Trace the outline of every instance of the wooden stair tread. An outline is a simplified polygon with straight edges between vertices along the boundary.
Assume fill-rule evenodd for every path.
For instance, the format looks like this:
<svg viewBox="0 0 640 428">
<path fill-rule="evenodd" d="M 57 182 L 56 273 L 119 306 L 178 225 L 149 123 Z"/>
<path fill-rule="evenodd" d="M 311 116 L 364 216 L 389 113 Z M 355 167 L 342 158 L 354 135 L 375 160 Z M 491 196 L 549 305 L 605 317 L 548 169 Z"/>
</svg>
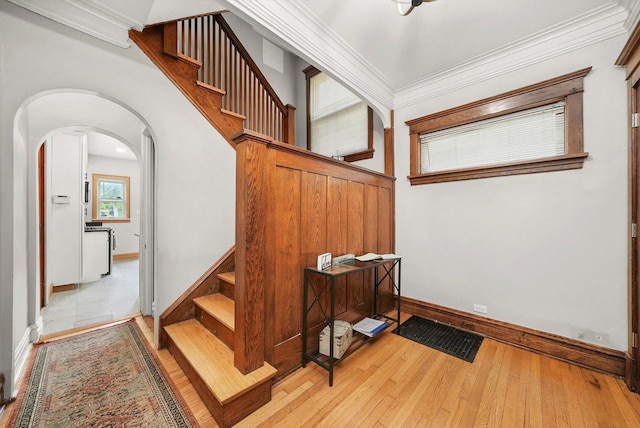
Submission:
<svg viewBox="0 0 640 428">
<path fill-rule="evenodd" d="M 262 367 L 246 375 L 242 374 L 234 365 L 234 359 L 233 352 L 196 320 L 189 320 L 170 325 L 165 327 L 166 332 L 188 361 L 198 375 L 220 403 L 224 404 L 246 391 L 271 379 L 277 374 L 277 370 L 266 362 Z"/>
<path fill-rule="evenodd" d="M 221 294 L 217 293 L 209 295 L 203 296 L 194 299 L 193 302 L 203 310 L 221 322 L 234 332 L 235 328 L 235 302 Z"/>
<path fill-rule="evenodd" d="M 224 281 L 230 284 L 234 284 L 235 286 L 235 272 L 227 272 L 218 274 L 216 275 L 219 279 Z"/>
</svg>

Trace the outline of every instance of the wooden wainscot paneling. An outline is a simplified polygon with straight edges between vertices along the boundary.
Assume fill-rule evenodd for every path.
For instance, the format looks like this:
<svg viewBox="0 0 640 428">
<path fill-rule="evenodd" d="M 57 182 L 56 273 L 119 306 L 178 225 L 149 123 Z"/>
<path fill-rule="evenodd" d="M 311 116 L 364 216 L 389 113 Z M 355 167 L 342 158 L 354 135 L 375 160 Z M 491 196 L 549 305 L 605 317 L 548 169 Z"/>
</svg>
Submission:
<svg viewBox="0 0 640 428">
<path fill-rule="evenodd" d="M 323 156 L 292 146 L 265 139 L 261 142 L 268 152 L 261 157 L 265 163 L 264 177 L 266 197 L 260 213 L 251 213 L 251 209 L 238 203 L 237 216 L 247 227 L 265 227 L 264 262 L 244 260 L 238 248 L 242 234 L 237 233 L 236 274 L 236 288 L 241 265 L 249 272 L 256 272 L 254 280 L 261 278 L 260 286 L 264 288 L 264 352 L 266 360 L 278 369 L 280 377 L 301 365 L 301 334 L 303 309 L 302 292 L 304 267 L 314 265 L 319 254 L 330 252 L 335 256 L 350 253 L 357 255 L 367 252 L 393 252 L 394 186 L 395 178 Z M 369 314 L 373 304 L 373 285 L 370 278 L 360 274 L 341 279 L 337 284 L 337 312 L 339 318 L 354 322 Z M 318 346 L 318 333 L 325 325 L 323 313 L 316 307 L 310 314 L 309 350 Z M 238 161 L 238 185 L 250 189 L 246 182 L 253 173 Z M 244 138 L 235 138 L 240 157 L 243 145 L 257 136 L 246 133 Z M 251 300 L 251 306 L 243 310 L 254 310 L 257 301 Z M 239 192 L 238 198 L 250 196 L 248 191 Z M 322 297 L 325 303 L 329 304 L 328 295 Z M 249 287 L 249 280 L 245 278 L 245 287 Z M 256 334 L 260 329 L 254 329 L 251 334 Z M 240 312 L 237 300 L 236 312 Z"/>
<path fill-rule="evenodd" d="M 315 265 L 318 254 L 329 252 L 335 256 L 351 253 L 356 255 L 368 252 L 391 252 L 393 248 L 392 236 L 394 213 L 394 178 L 288 145 L 274 143 L 268 145 L 275 153 L 275 179 L 270 193 L 276 200 L 270 203 L 273 220 L 267 221 L 267 227 L 274 227 L 270 234 L 273 243 L 274 265 L 267 269 L 276 272 L 273 282 L 267 283 L 267 295 L 275 296 L 275 302 L 268 304 L 267 330 L 274 329 L 274 337 L 267 344 L 270 363 L 277 367 L 281 375 L 301 365 L 302 291 L 304 267 Z M 336 313 L 339 318 L 354 322 L 369 314 L 373 307 L 373 294 L 372 277 L 360 274 L 341 279 L 336 282 Z M 309 317 L 309 350 L 318 347 L 318 336 L 325 324 L 324 314 L 315 306 Z M 329 305 L 328 292 L 321 297 L 324 304 Z"/>
</svg>

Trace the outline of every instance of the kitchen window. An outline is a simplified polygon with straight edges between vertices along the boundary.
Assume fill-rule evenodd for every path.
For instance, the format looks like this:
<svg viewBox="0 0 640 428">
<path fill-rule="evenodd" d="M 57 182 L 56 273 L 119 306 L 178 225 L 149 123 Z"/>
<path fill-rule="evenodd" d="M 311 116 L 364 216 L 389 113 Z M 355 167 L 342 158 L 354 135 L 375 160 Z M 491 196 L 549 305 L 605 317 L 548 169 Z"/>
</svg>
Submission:
<svg viewBox="0 0 640 428">
<path fill-rule="evenodd" d="M 406 122 L 409 127 L 411 148 L 410 155 L 410 181 L 412 185 L 564 170 L 582 168 L 585 159 L 588 155 L 583 149 L 583 80 L 591 69 L 587 68 L 520 89 Z"/>
<path fill-rule="evenodd" d="M 130 191 L 130 178 L 126 176 L 120 176 L 93 174 L 93 193 L 94 197 L 93 210 L 93 219 L 97 221 L 108 222 L 130 222 L 130 203 L 129 199 Z"/>
</svg>

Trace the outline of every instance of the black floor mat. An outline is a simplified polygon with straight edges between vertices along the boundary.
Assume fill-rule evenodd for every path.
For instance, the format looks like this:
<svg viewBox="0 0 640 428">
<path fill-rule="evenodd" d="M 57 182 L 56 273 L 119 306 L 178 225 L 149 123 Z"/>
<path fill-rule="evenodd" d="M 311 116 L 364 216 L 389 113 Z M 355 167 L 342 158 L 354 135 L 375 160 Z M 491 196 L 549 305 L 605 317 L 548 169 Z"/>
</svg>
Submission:
<svg viewBox="0 0 640 428">
<path fill-rule="evenodd" d="M 414 341 L 454 356 L 468 362 L 473 362 L 484 337 L 474 334 L 459 330 L 453 327 L 435 322 L 416 316 L 412 316 L 392 332 Z"/>
</svg>

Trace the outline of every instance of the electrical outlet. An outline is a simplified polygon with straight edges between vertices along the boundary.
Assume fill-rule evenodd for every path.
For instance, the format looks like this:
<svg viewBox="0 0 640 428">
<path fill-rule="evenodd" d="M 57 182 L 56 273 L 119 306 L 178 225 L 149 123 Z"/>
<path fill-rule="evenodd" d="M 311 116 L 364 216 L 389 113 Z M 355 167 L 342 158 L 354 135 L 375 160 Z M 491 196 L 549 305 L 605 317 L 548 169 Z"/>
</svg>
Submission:
<svg viewBox="0 0 640 428">
<path fill-rule="evenodd" d="M 474 312 L 482 313 L 483 314 L 487 314 L 487 306 L 476 304 L 474 304 L 473 307 Z"/>
</svg>

